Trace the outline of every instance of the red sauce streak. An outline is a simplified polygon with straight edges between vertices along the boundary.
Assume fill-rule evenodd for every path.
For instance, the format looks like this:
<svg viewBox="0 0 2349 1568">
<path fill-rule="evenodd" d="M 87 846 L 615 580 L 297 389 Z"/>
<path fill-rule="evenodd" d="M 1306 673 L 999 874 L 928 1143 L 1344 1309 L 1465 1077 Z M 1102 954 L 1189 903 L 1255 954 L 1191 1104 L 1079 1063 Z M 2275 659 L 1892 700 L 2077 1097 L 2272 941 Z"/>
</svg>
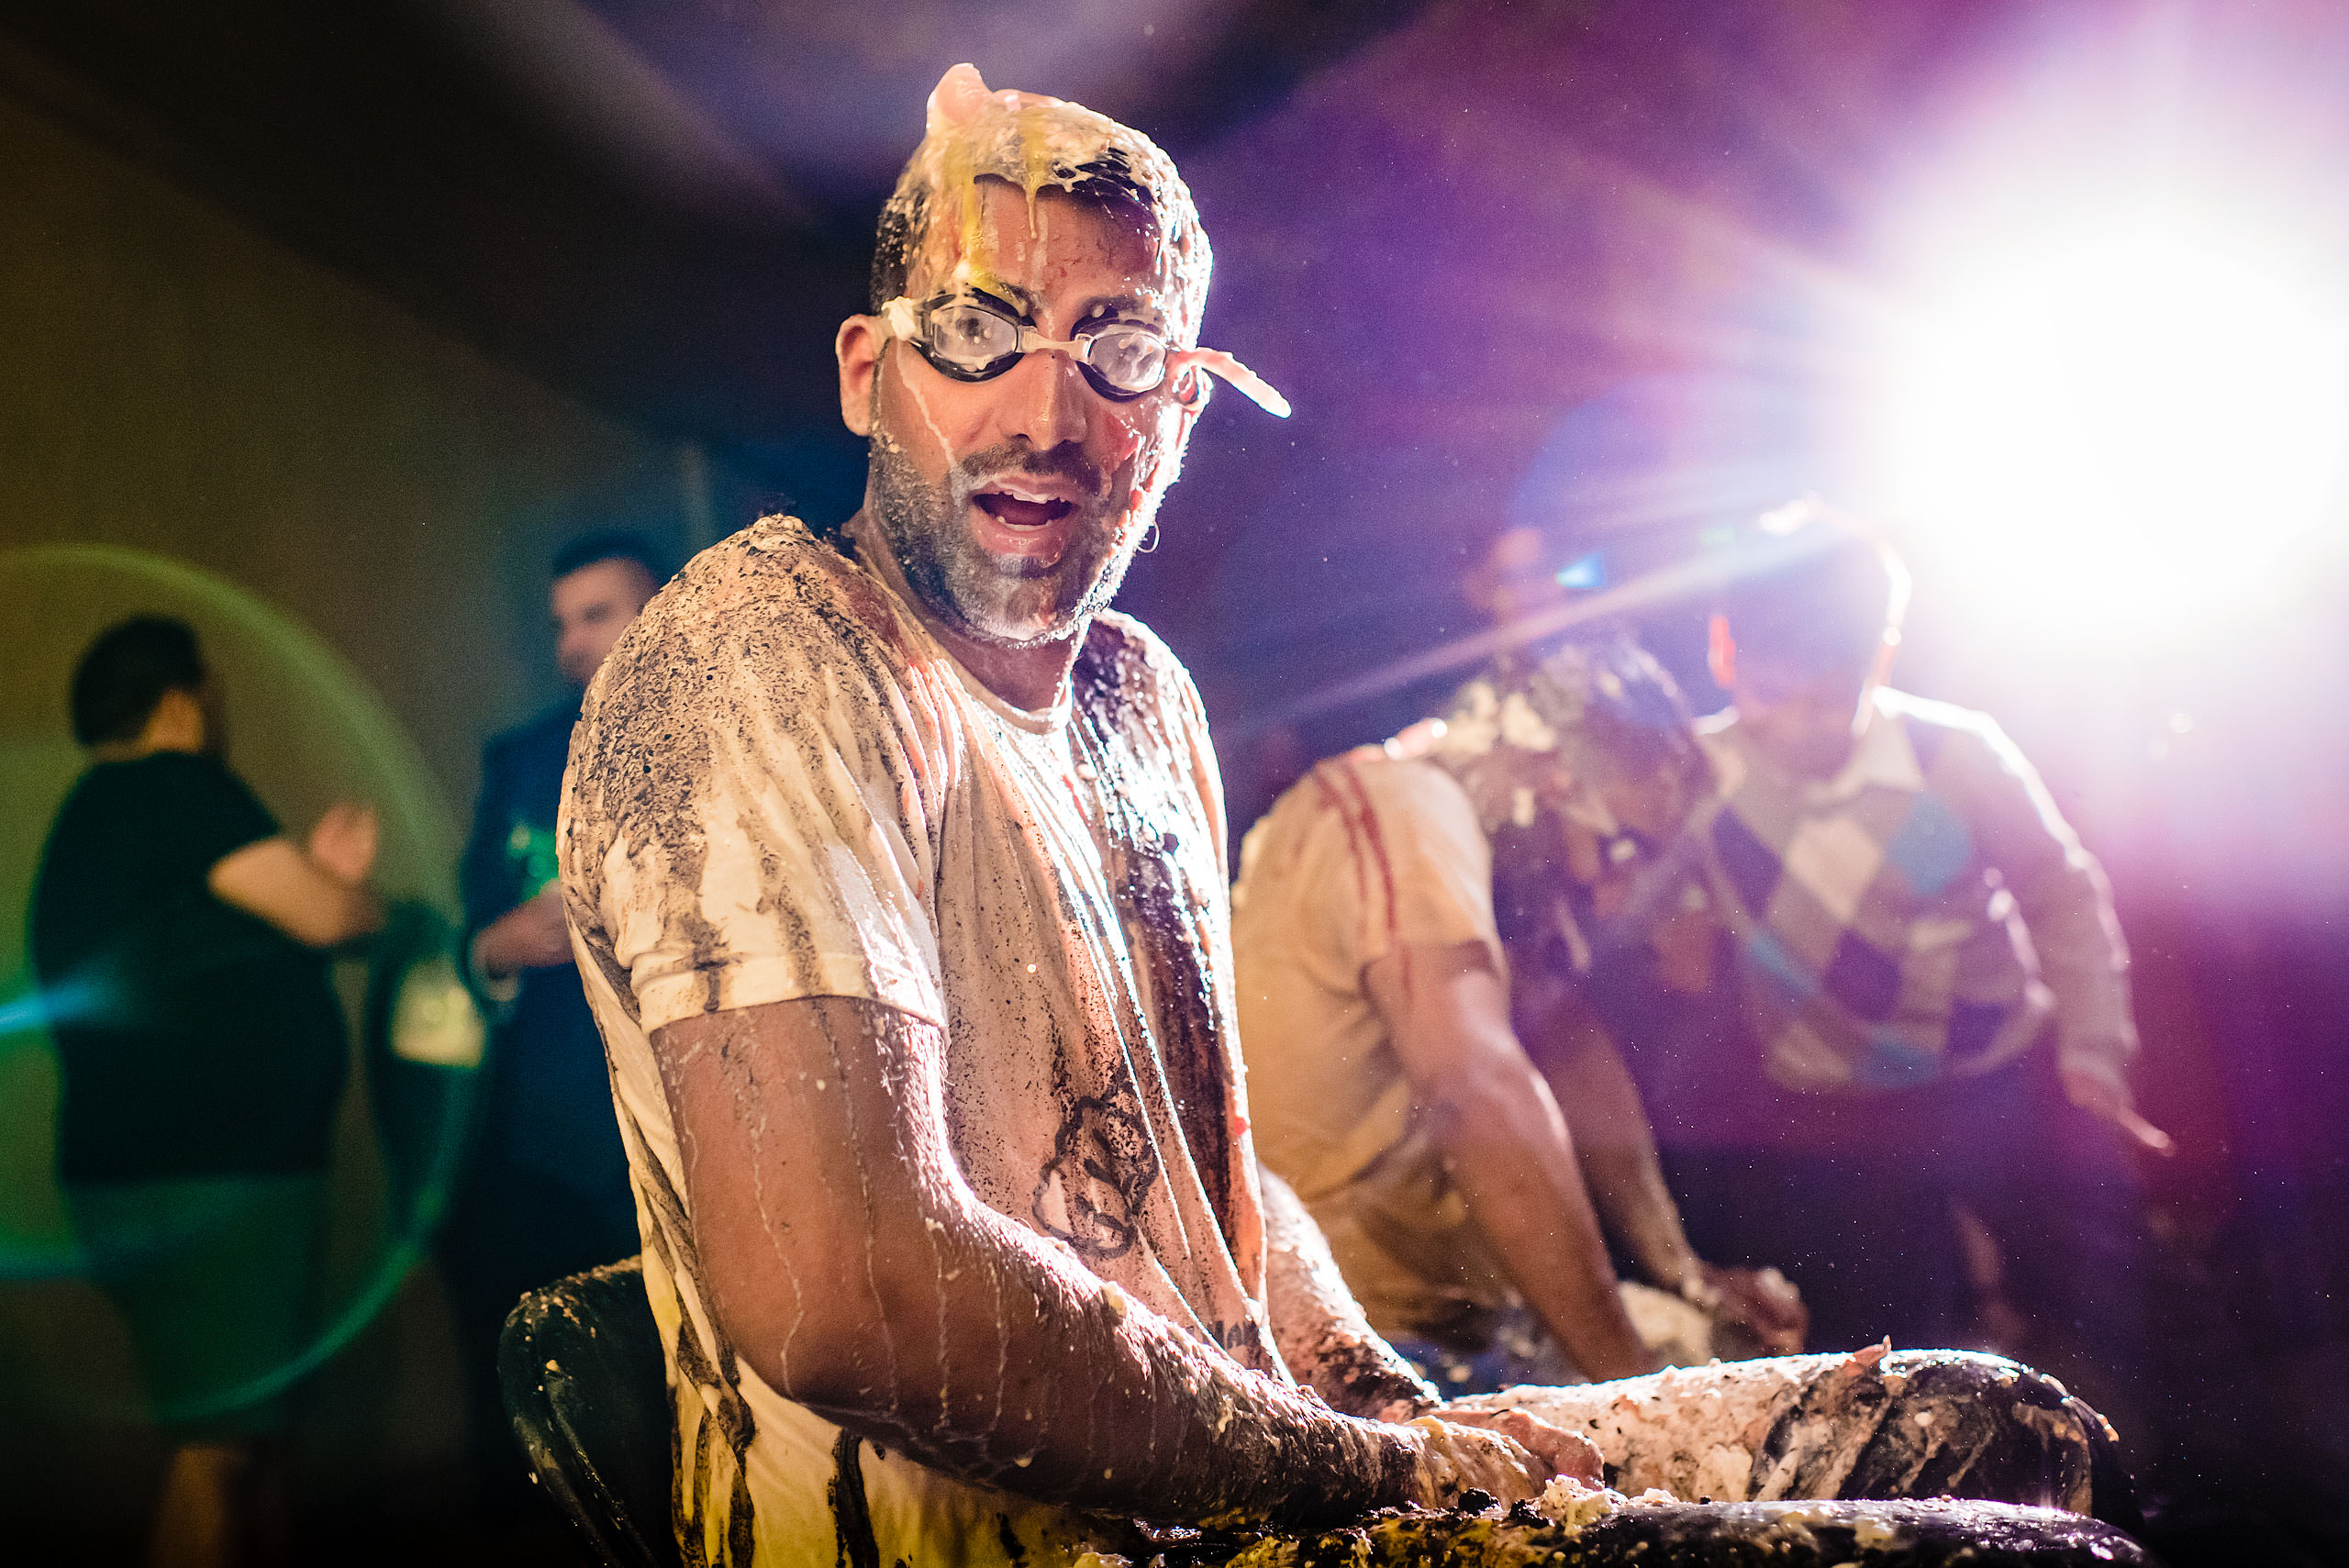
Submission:
<svg viewBox="0 0 2349 1568">
<path fill-rule="evenodd" d="M 1367 901 L 1368 892 L 1364 869 L 1365 859 L 1376 869 L 1384 896 L 1384 914 L 1388 950 L 1398 957 L 1399 978 L 1407 998 L 1411 991 L 1411 976 L 1408 952 L 1400 941 L 1395 875 L 1375 813 L 1351 755 L 1328 760 L 1314 771 L 1315 782 L 1340 814 L 1347 830 L 1350 851 L 1355 863 L 1359 895 Z M 1344 798 L 1350 790 L 1353 800 Z"/>
</svg>

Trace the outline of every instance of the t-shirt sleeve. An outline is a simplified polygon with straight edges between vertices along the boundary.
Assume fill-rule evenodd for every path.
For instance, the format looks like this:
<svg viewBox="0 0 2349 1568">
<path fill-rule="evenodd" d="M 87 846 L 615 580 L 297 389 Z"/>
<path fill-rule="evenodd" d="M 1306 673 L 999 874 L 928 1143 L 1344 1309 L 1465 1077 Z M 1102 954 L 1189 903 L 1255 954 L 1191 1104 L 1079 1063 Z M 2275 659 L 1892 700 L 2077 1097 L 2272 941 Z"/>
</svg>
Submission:
<svg viewBox="0 0 2349 1568">
<path fill-rule="evenodd" d="M 793 601 L 739 614 L 709 611 L 707 597 L 687 594 L 647 615 L 597 681 L 573 743 L 561 835 L 570 919 L 648 1032 L 691 1015 L 817 996 L 868 998 L 942 1025 L 945 1016 L 934 911 L 934 841 L 930 826 L 941 706 L 912 698 L 869 631 Z"/>
<path fill-rule="evenodd" d="M 1304 786 L 1319 792 L 1326 808 L 1314 832 L 1315 875 L 1330 895 L 1318 901 L 1332 924 L 1324 936 L 1347 956 L 1354 973 L 1401 948 L 1483 943 L 1497 973 L 1508 973 L 1492 907 L 1490 847 L 1468 797 L 1451 776 L 1428 762 L 1340 758 L 1317 769 Z"/>
<path fill-rule="evenodd" d="M 224 766 L 209 759 L 190 758 L 154 779 L 161 795 L 150 820 L 174 823 L 173 830 L 161 840 L 173 844 L 186 874 L 201 882 L 221 860 L 246 847 L 278 835 L 281 826 L 249 787 Z"/>
</svg>

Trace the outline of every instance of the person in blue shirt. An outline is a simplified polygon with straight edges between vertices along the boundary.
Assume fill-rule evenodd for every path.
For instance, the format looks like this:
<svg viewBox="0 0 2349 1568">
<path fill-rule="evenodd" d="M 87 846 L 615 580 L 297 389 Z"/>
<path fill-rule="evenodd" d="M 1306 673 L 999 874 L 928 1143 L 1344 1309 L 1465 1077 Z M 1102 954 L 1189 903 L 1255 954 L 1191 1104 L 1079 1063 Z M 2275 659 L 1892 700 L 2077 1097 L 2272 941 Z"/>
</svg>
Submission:
<svg viewBox="0 0 2349 1568">
<path fill-rule="evenodd" d="M 485 1513 L 511 1518 L 528 1491 L 526 1466 L 508 1429 L 498 1390 L 495 1353 L 503 1322 L 525 1291 L 634 1253 L 640 1245 L 624 1152 L 614 1117 L 603 1048 L 576 973 L 556 881 L 555 823 L 570 739 L 585 684 L 670 573 L 651 544 L 632 533 L 596 533 L 572 541 L 554 556 L 549 600 L 559 668 L 571 689 L 543 713 L 489 740 L 484 751 L 481 790 L 460 872 L 468 968 L 494 1023 L 477 1131 L 435 1251 L 449 1290 L 468 1388 L 471 1466 Z"/>
</svg>

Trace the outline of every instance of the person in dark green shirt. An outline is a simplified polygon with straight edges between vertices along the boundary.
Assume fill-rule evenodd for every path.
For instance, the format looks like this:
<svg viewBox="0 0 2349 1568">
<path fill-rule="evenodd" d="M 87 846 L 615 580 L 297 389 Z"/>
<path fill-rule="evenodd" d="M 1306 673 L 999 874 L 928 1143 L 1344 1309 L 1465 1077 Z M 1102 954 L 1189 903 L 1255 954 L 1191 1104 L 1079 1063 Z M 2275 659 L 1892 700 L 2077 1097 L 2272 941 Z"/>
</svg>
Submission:
<svg viewBox="0 0 2349 1568">
<path fill-rule="evenodd" d="M 152 1538 L 182 1560 L 200 1541 L 222 1562 L 251 1555 L 284 1529 L 283 1473 L 272 1441 L 285 1421 L 284 1386 L 306 1341 L 314 1298 L 330 1135 L 347 1070 L 344 1021 L 328 974 L 328 951 L 374 928 L 381 915 L 364 883 L 376 851 L 373 808 L 332 806 L 303 844 L 295 842 L 221 757 L 218 699 L 193 630 L 176 620 L 141 616 L 102 633 L 77 667 L 71 695 L 74 735 L 93 757 L 51 825 L 34 889 L 30 948 L 61 1067 L 59 1173 L 92 1278 L 122 1312 L 158 1423 L 176 1444 Z"/>
</svg>

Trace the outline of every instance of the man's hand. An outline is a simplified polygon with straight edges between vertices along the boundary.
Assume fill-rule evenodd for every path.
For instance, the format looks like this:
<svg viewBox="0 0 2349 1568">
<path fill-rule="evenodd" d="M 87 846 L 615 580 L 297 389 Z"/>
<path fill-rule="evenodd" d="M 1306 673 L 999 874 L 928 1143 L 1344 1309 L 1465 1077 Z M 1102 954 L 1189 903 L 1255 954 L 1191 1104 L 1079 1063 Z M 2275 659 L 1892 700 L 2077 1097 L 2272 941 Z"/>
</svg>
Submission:
<svg viewBox="0 0 2349 1568">
<path fill-rule="evenodd" d="M 1510 1439 L 1548 1468 L 1548 1474 L 1566 1474 L 1598 1485 L 1604 1473 L 1600 1451 L 1586 1437 L 1520 1409 L 1488 1410 L 1444 1408 L 1439 1417 L 1444 1423 L 1475 1427 Z"/>
<path fill-rule="evenodd" d="M 1429 1416 L 1417 1418 L 1408 1425 L 1417 1439 L 1418 1459 L 1408 1494 L 1412 1506 L 1430 1508 L 1448 1508 L 1468 1489 L 1481 1489 L 1505 1504 L 1538 1497 L 1549 1478 L 1541 1461 L 1511 1439 Z"/>
<path fill-rule="evenodd" d="M 492 979 L 502 979 L 523 969 L 560 967 L 574 962 L 559 884 L 551 884 L 476 934 L 472 953 L 476 973 Z"/>
<path fill-rule="evenodd" d="M 2165 1157 L 2176 1153 L 2175 1140 L 2137 1113 L 2125 1081 L 2114 1074 L 2065 1064 L 2059 1072 L 2065 1093 L 2073 1105 L 2115 1126 L 2150 1153 Z"/>
<path fill-rule="evenodd" d="M 1793 1354 L 1802 1351 L 1809 1326 L 1808 1311 L 1794 1285 L 1775 1269 L 1755 1270 L 1725 1268 L 1701 1263 L 1698 1265 L 1702 1284 L 1715 1300 L 1710 1311 L 1717 1321 L 1749 1334 L 1767 1354 Z"/>
<path fill-rule="evenodd" d="M 380 839 L 380 819 L 374 806 L 339 801 L 329 806 L 313 828 L 307 841 L 307 854 L 324 871 L 346 885 L 354 887 L 365 881 L 376 859 Z"/>
<path fill-rule="evenodd" d="M 1409 1494 L 1415 1506 L 1448 1507 L 1468 1488 L 1481 1489 L 1504 1504 L 1538 1497 L 1552 1477 L 1564 1473 L 1598 1485 L 1603 1465 L 1597 1449 L 1584 1438 L 1520 1410 L 1450 1412 L 1421 1417 L 1408 1424 L 1419 1439 L 1419 1459 Z"/>
</svg>

